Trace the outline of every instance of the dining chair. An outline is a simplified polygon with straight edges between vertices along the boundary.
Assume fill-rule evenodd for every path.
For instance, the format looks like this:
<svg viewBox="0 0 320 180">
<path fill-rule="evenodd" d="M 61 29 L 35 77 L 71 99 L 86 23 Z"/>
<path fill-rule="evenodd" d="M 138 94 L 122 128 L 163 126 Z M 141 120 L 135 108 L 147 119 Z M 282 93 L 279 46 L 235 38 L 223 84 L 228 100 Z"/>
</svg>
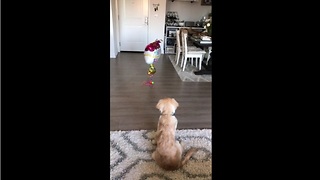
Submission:
<svg viewBox="0 0 320 180">
<path fill-rule="evenodd" d="M 210 61 L 212 51 L 212 47 L 209 47 L 208 49 L 207 56 L 206 65 L 208 65 L 209 59 Z"/>
<path fill-rule="evenodd" d="M 177 45 L 176 49 L 176 53 L 175 60 L 177 66 L 178 64 L 180 59 L 180 55 L 182 52 L 180 38 L 180 31 L 178 28 L 176 31 L 176 45 Z"/>
<path fill-rule="evenodd" d="M 176 52 L 175 59 L 176 65 L 178 65 L 180 58 L 180 57 L 184 56 L 182 54 L 182 46 L 181 42 L 183 41 L 179 40 L 182 38 L 180 31 L 181 32 L 184 30 L 182 29 L 183 30 L 176 29 Z M 192 45 L 188 45 L 189 50 L 190 49 L 195 49 L 200 50 L 202 49 Z M 182 64 L 181 62 L 181 66 L 182 68 Z M 183 56 L 180 56 L 181 55 Z"/>
<path fill-rule="evenodd" d="M 188 32 L 186 31 L 182 31 L 182 60 L 181 64 L 182 70 L 183 72 L 185 70 L 186 64 L 189 58 L 191 65 L 193 65 L 193 60 L 195 60 L 195 66 L 198 67 L 199 70 L 201 70 L 202 61 L 204 56 L 206 53 L 207 52 L 199 48 L 195 49 L 193 48 L 189 48 L 188 45 Z M 198 61 L 199 62 L 199 66 L 198 63 Z M 198 60 L 199 58 L 199 61 Z"/>
</svg>

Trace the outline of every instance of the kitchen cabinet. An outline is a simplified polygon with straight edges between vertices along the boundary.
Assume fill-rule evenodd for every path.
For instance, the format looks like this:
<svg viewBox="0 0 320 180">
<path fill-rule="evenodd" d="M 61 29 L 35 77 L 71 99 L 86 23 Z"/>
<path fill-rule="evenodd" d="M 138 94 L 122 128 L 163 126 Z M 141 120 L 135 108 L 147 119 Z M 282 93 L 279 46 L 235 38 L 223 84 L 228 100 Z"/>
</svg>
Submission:
<svg viewBox="0 0 320 180">
<path fill-rule="evenodd" d="M 176 49 L 177 45 L 176 44 L 176 31 L 177 29 L 186 28 L 198 29 L 205 30 L 205 28 L 201 27 L 183 27 L 171 26 L 167 26 L 166 25 L 164 35 L 165 33 L 164 42 L 164 54 L 176 54 Z"/>
<path fill-rule="evenodd" d="M 164 45 L 164 50 L 165 54 L 175 54 L 176 50 L 175 48 L 176 46 L 176 30 L 180 28 L 178 27 L 170 26 L 166 26 L 165 30 Z"/>
</svg>

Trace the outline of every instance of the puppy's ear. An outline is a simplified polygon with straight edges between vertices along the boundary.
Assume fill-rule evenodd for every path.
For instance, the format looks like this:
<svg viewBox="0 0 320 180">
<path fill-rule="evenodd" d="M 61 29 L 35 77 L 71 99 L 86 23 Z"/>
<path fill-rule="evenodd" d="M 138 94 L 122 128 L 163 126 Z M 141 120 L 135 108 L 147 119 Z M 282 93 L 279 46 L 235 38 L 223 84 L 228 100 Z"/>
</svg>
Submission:
<svg viewBox="0 0 320 180">
<path fill-rule="evenodd" d="M 179 107 L 179 103 L 173 98 L 172 97 L 172 102 L 173 104 L 176 108 Z"/>
<path fill-rule="evenodd" d="M 156 108 L 160 110 L 161 114 L 163 110 L 163 100 L 162 99 L 160 100 L 159 101 L 156 106 Z"/>
</svg>

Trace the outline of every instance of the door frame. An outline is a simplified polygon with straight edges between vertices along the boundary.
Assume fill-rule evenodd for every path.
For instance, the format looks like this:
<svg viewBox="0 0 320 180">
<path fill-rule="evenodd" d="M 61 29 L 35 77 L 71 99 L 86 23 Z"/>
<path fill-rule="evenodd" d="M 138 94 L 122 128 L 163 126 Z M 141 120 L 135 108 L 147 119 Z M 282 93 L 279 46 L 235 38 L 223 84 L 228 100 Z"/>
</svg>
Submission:
<svg viewBox="0 0 320 180">
<path fill-rule="evenodd" d="M 120 52 L 119 39 L 119 29 L 118 14 L 118 0 L 110 0 L 110 37 L 110 58 L 116 58 L 119 52 Z"/>
<path fill-rule="evenodd" d="M 111 0 L 114 5 L 112 6 L 113 16 L 114 29 L 115 41 L 116 48 L 118 53 L 121 52 L 120 49 L 120 30 L 119 13 L 119 0 Z M 164 54 L 164 48 L 163 50 L 164 44 L 164 34 L 160 36 L 163 41 L 161 44 L 161 54 Z M 154 39 L 150 39 L 150 33 L 149 35 L 150 30 L 150 26 L 148 26 L 148 31 L 147 42 L 151 42 L 149 41 Z M 163 0 L 162 4 L 165 6 L 161 7 L 166 9 L 166 5 L 165 1 L 167 0 Z M 148 14 L 149 20 L 149 25 L 151 21 L 150 20 L 151 15 L 150 14 L 150 9 L 149 10 Z M 150 8 L 150 6 L 151 1 L 149 0 L 148 0 L 149 8 Z M 163 34 L 165 26 L 165 24 L 164 26 L 162 32 Z"/>
<path fill-rule="evenodd" d="M 119 11 L 120 13 L 119 6 L 119 0 L 110 0 L 112 1 L 116 1 L 114 2 L 115 6 L 115 16 L 114 16 L 116 36 L 117 36 L 116 41 L 118 52 L 118 53 L 121 52 L 120 43 L 120 23 L 119 18 L 120 16 Z M 148 6 L 147 5 L 148 9 L 147 15 L 148 17 L 148 23 L 149 25 L 150 23 L 150 10 L 149 12 L 150 4 L 150 0 L 147 0 Z M 149 43 L 150 36 L 149 31 L 150 33 L 150 27 L 148 24 L 147 28 L 147 37 L 146 41 L 148 41 L 145 43 Z"/>
<path fill-rule="evenodd" d="M 119 19 L 119 3 L 118 1 L 120 0 L 114 0 L 115 2 L 115 16 L 114 18 L 116 26 L 115 29 L 116 27 L 116 33 L 115 31 L 116 37 L 116 43 L 118 51 L 119 53 L 120 51 L 120 30 L 119 26 L 120 28 L 119 22 L 120 24 Z"/>
</svg>

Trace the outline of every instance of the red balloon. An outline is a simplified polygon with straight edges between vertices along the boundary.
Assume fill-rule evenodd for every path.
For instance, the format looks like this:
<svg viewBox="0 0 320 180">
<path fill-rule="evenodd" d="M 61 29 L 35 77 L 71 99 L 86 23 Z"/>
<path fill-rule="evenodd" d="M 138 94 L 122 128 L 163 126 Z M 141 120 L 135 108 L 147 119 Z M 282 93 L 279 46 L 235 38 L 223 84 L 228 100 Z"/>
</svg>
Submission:
<svg viewBox="0 0 320 180">
<path fill-rule="evenodd" d="M 152 51 L 156 50 L 160 48 L 160 45 L 161 41 L 159 40 L 157 40 L 151 43 L 146 46 L 145 51 L 147 51 L 154 52 Z"/>
<path fill-rule="evenodd" d="M 154 51 L 154 47 L 151 46 L 147 49 L 152 52 Z"/>
</svg>

